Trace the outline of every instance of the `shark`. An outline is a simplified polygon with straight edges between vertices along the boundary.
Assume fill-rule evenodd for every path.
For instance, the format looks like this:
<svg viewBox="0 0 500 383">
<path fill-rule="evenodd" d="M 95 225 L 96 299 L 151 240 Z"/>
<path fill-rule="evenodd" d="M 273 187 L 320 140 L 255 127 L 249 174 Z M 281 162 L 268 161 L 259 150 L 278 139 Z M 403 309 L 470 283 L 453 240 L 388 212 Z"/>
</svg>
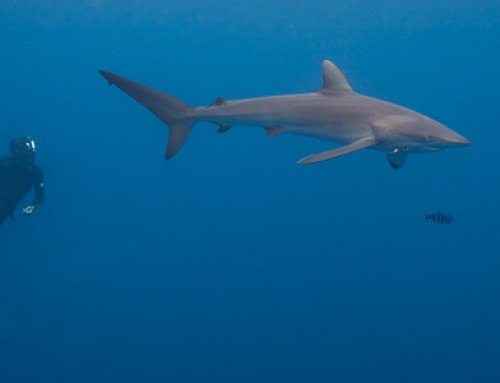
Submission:
<svg viewBox="0 0 500 383">
<path fill-rule="evenodd" d="M 397 169 L 403 166 L 408 154 L 417 153 L 436 152 L 444 149 L 464 147 L 470 144 L 469 140 L 439 122 L 408 108 L 386 101 L 355 92 L 341 70 L 332 61 L 326 60 L 322 63 L 322 86 L 319 90 L 307 93 L 270 96 L 233 100 L 229 100 L 219 97 L 208 106 L 193 107 L 170 95 L 105 70 L 98 70 L 110 85 L 114 85 L 151 111 L 155 115 L 170 128 L 165 158 L 170 160 L 179 152 L 197 122 L 205 122 L 217 124 L 219 133 L 224 133 L 236 125 L 249 125 L 264 128 L 269 137 L 287 133 L 316 138 L 333 142 L 338 145 L 334 148 L 307 156 L 299 160 L 297 164 L 310 164 L 333 159 L 354 152 L 369 148 L 384 152 L 391 167 Z"/>
</svg>

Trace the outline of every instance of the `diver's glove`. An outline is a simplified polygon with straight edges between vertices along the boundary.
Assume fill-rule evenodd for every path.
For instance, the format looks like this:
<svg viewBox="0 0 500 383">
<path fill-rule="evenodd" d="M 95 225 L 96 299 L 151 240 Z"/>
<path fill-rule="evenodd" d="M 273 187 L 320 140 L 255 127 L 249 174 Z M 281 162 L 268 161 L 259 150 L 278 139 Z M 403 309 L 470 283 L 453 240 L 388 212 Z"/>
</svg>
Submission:
<svg viewBox="0 0 500 383">
<path fill-rule="evenodd" d="M 34 205 L 29 205 L 22 209 L 23 213 L 23 215 L 28 216 L 29 216 L 36 210 L 36 206 Z"/>
</svg>

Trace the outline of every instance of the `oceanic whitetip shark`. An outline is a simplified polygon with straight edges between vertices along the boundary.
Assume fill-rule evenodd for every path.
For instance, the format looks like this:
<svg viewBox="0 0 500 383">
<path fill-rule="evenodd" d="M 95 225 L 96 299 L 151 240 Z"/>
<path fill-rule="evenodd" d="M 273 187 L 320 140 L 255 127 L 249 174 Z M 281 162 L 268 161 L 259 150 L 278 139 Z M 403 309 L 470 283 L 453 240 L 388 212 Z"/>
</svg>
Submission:
<svg viewBox="0 0 500 383">
<path fill-rule="evenodd" d="M 299 164 L 307 164 L 332 159 L 361 149 L 370 148 L 385 152 L 391 166 L 396 169 L 403 165 L 408 153 L 433 152 L 447 148 L 462 147 L 470 143 L 467 139 L 436 121 L 414 111 L 398 105 L 356 93 L 337 66 L 326 60 L 322 64 L 323 85 L 321 89 L 312 93 L 284 95 L 232 100 L 217 98 L 212 105 L 194 108 L 167 94 L 104 70 L 99 71 L 111 85 L 115 85 L 151 111 L 170 128 L 170 132 L 165 158 L 170 159 L 179 151 L 197 122 L 202 121 L 217 124 L 221 133 L 238 124 L 259 126 L 264 128 L 270 136 L 286 133 L 308 136 L 339 143 L 345 145 L 327 151 L 310 155 L 298 161 Z"/>
</svg>

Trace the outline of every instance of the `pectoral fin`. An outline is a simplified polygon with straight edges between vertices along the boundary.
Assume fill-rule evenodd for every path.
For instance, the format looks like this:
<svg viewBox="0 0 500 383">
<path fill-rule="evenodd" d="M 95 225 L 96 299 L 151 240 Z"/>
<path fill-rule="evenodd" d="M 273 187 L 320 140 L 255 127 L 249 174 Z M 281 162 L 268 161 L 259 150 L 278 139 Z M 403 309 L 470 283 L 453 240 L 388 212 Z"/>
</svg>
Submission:
<svg viewBox="0 0 500 383">
<path fill-rule="evenodd" d="M 348 145 L 338 148 L 315 154 L 306 157 L 298 161 L 298 164 L 309 164 L 332 159 L 349 153 L 374 146 L 379 142 L 376 139 L 371 137 L 366 138 L 362 138 Z"/>
</svg>

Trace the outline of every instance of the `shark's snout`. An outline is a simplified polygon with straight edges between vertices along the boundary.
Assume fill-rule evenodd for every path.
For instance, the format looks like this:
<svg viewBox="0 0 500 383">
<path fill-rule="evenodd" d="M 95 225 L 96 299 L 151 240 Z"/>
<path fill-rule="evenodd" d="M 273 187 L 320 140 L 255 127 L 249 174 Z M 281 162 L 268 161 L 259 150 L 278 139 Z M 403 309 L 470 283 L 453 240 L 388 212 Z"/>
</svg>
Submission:
<svg viewBox="0 0 500 383">
<path fill-rule="evenodd" d="M 458 133 L 447 127 L 441 125 L 435 132 L 430 134 L 431 139 L 439 146 L 443 148 L 461 147 L 465 146 L 470 145 L 470 141 L 466 138 Z"/>
<path fill-rule="evenodd" d="M 470 145 L 470 141 L 468 139 L 457 133 L 456 132 L 453 136 L 448 138 L 447 142 L 453 145 L 454 146 L 465 146 Z"/>
</svg>

